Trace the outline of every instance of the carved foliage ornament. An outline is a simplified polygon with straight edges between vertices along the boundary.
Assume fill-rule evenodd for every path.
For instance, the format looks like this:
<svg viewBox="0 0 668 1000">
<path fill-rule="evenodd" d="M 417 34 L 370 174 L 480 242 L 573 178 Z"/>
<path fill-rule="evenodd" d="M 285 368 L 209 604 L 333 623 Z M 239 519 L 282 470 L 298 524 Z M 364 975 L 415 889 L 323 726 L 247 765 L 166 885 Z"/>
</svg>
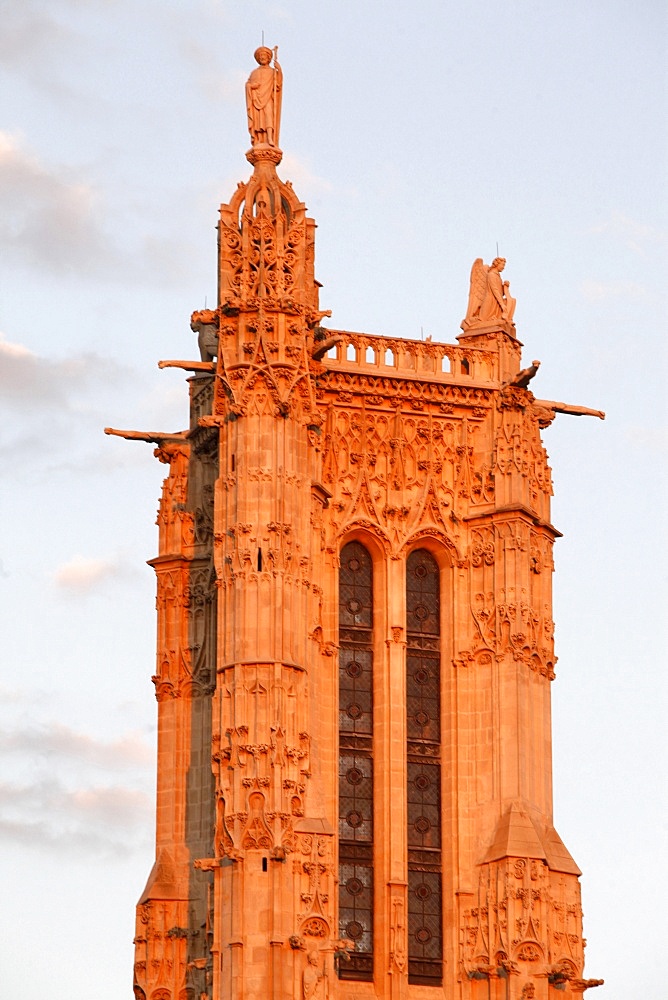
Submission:
<svg viewBox="0 0 668 1000">
<path fill-rule="evenodd" d="M 455 660 L 456 665 L 463 667 L 476 663 L 492 663 L 492 657 L 500 657 L 510 653 L 515 661 L 524 663 L 532 670 L 549 679 L 554 679 L 554 666 L 556 661 L 553 648 L 554 625 L 547 606 L 541 611 L 531 607 L 525 597 L 517 604 L 514 599 L 509 603 L 496 603 L 494 591 L 475 593 L 472 609 L 475 631 L 470 648 L 461 652 Z"/>
<path fill-rule="evenodd" d="M 415 417 L 398 409 L 393 413 L 378 413 L 365 408 L 361 410 L 336 409 L 330 411 L 325 426 L 323 449 L 323 482 L 333 494 L 330 523 L 337 534 L 352 523 L 367 523 L 382 530 L 394 552 L 429 526 L 447 539 L 456 537 L 456 523 L 452 518 L 460 497 L 467 503 L 489 502 L 492 479 L 486 470 L 477 467 L 472 449 L 477 427 L 463 427 L 460 421 Z"/>
<path fill-rule="evenodd" d="M 525 503 L 548 520 L 549 514 L 549 497 L 553 494 L 551 472 L 547 459 L 547 454 L 540 439 L 539 423 L 532 408 L 527 405 L 532 396 L 527 390 L 509 387 L 497 398 L 501 416 L 495 443 L 494 460 L 494 472 L 496 476 L 520 477 L 525 483 Z"/>
</svg>

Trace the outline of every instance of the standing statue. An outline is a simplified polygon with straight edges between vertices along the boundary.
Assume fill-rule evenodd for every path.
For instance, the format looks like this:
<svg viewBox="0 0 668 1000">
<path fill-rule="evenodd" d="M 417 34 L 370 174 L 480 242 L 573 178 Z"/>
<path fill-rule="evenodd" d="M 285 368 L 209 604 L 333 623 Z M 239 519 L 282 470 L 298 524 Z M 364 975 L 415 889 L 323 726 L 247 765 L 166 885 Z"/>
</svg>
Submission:
<svg viewBox="0 0 668 1000">
<path fill-rule="evenodd" d="M 248 124 L 252 146 L 263 145 L 278 147 L 279 138 L 283 74 L 277 59 L 277 46 L 272 50 L 265 46 L 261 46 L 253 54 L 259 67 L 252 71 L 246 84 L 246 97 Z M 271 64 L 273 57 L 273 68 Z"/>
<path fill-rule="evenodd" d="M 321 1000 L 322 996 L 321 985 L 324 975 L 320 971 L 318 965 L 318 956 L 315 951 L 311 951 L 308 955 L 307 964 L 304 970 L 302 983 L 303 987 L 303 1000 Z"/>
<path fill-rule="evenodd" d="M 482 258 L 477 258 L 472 267 L 468 307 L 466 316 L 461 325 L 464 330 L 480 326 L 486 326 L 500 320 L 512 324 L 516 303 L 509 293 L 509 281 L 502 281 L 501 274 L 507 262 L 504 258 L 496 257 L 490 266 L 484 264 Z"/>
</svg>

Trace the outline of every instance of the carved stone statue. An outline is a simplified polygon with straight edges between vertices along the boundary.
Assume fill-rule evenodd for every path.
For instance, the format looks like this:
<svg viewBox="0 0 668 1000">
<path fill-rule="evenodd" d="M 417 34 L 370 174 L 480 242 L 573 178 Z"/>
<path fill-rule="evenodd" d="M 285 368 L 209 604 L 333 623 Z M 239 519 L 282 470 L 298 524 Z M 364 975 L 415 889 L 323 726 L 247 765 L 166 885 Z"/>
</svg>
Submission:
<svg viewBox="0 0 668 1000">
<path fill-rule="evenodd" d="M 272 50 L 265 46 L 261 46 L 253 54 L 259 67 L 252 71 L 246 84 L 246 99 L 249 131 L 252 146 L 263 145 L 278 147 L 280 126 L 281 102 L 283 77 L 281 68 L 277 61 L 277 47 Z"/>
<path fill-rule="evenodd" d="M 302 983 L 303 987 L 303 996 L 304 1000 L 321 1000 L 322 996 L 321 984 L 324 977 L 320 971 L 318 965 L 318 957 L 316 951 L 312 951 L 308 953 L 307 964 L 304 970 Z"/>
<path fill-rule="evenodd" d="M 475 259 L 471 273 L 469 300 L 466 316 L 462 323 L 462 329 L 467 330 L 480 326 L 486 326 L 500 320 L 512 325 L 516 302 L 509 294 L 509 281 L 502 281 L 501 274 L 507 262 L 504 258 L 496 257 L 490 266 L 484 264 L 482 258 Z"/>
<path fill-rule="evenodd" d="M 198 344 L 202 361 L 211 362 L 217 356 L 219 348 L 218 339 L 218 318 L 215 311 L 207 309 L 193 312 L 191 318 L 191 329 L 198 334 Z"/>
</svg>

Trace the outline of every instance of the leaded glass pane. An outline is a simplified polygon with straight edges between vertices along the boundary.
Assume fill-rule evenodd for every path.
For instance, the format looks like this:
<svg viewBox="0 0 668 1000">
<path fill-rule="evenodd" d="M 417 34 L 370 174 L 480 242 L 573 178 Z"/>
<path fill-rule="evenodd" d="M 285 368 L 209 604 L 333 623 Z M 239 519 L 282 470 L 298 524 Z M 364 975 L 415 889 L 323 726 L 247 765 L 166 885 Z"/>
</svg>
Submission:
<svg viewBox="0 0 668 1000">
<path fill-rule="evenodd" d="M 340 676 L 339 723 L 340 732 L 372 736 L 372 651 L 357 644 L 347 643 L 345 648 L 340 651 Z"/>
<path fill-rule="evenodd" d="M 440 848 L 440 765 L 420 763 L 409 760 L 407 765 L 408 821 L 408 848 Z"/>
<path fill-rule="evenodd" d="M 351 542 L 342 549 L 340 560 L 339 593 L 339 624 L 341 628 L 349 627 L 370 629 L 372 625 L 372 568 L 370 556 L 366 549 L 358 542 Z"/>
<path fill-rule="evenodd" d="M 345 841 L 371 842 L 373 829 L 373 771 L 371 758 L 366 755 L 341 750 L 340 754 L 339 783 L 339 837 Z"/>
<path fill-rule="evenodd" d="M 409 645 L 407 651 L 407 715 L 408 739 L 429 742 L 438 742 L 440 738 L 440 659 L 432 654 L 426 654 L 410 645 L 411 639 L 409 634 Z"/>
<path fill-rule="evenodd" d="M 437 563 L 431 554 L 425 550 L 417 550 L 410 554 L 407 561 L 407 590 L 406 594 L 407 614 L 407 632 L 431 635 L 438 635 L 440 631 L 439 592 L 439 572 Z"/>
<path fill-rule="evenodd" d="M 352 940 L 355 944 L 355 952 L 371 954 L 373 945 L 372 938 L 373 874 L 372 866 L 342 862 L 339 867 L 340 887 L 339 926 L 340 937 Z"/>
<path fill-rule="evenodd" d="M 408 926 L 409 982 L 438 985 L 442 979 L 442 917 L 441 874 L 421 871 L 409 871 L 408 882 Z"/>
</svg>

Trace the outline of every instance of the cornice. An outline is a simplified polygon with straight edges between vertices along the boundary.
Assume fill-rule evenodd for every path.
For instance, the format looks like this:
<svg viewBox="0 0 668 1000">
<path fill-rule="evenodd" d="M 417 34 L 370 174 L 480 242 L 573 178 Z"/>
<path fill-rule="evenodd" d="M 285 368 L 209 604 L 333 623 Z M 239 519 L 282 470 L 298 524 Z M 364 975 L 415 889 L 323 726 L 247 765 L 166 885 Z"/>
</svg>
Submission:
<svg viewBox="0 0 668 1000">
<path fill-rule="evenodd" d="M 483 524 L 492 521 L 509 521 L 519 517 L 535 526 L 545 530 L 554 537 L 563 537 L 562 533 L 551 524 L 538 516 L 534 511 L 520 503 L 491 508 L 486 512 L 473 514 L 462 517 L 463 521 L 470 525 Z"/>
</svg>

